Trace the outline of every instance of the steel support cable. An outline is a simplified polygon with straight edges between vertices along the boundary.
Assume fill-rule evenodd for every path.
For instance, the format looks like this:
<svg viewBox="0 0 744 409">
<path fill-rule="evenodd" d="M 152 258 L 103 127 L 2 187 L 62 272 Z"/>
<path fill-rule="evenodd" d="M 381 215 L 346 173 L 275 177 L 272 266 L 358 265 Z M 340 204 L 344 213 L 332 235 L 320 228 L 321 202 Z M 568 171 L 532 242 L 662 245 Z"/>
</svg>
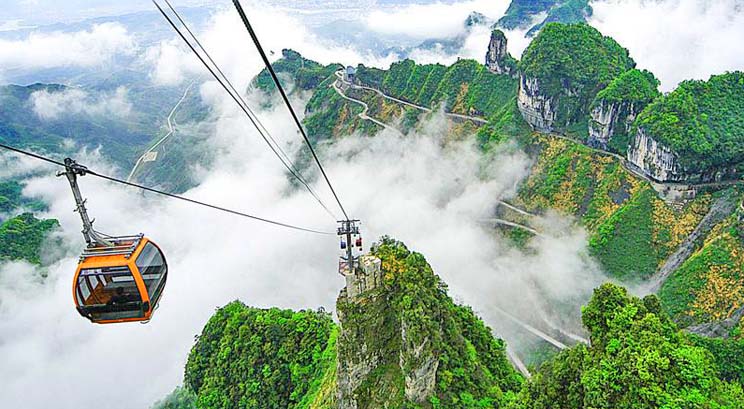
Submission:
<svg viewBox="0 0 744 409">
<path fill-rule="evenodd" d="M 173 21 L 155 0 L 151 0 L 171 26 L 196 56 L 215 79 L 231 97 L 249 119 L 252 124 L 258 131 L 264 141 L 285 167 L 300 183 L 304 185 L 313 196 L 331 217 L 335 219 L 336 217 L 320 199 L 305 180 L 288 164 L 285 161 L 274 146 L 267 137 L 261 130 L 261 128 L 253 117 L 246 108 L 235 95 L 231 92 L 229 88 L 222 80 L 212 68 L 197 51 L 178 28 Z"/>
<path fill-rule="evenodd" d="M 260 217 L 223 207 L 173 194 L 121 179 L 98 173 L 92 170 L 86 168 L 85 173 L 102 179 L 136 188 L 160 195 L 194 204 L 235 215 L 279 226 L 301 231 L 325 235 L 336 235 L 336 232 L 328 232 L 307 228 L 297 226 Z M 66 167 L 65 163 L 58 161 L 30 152 L 0 143 L 0 147 L 10 151 L 50 163 L 62 167 Z"/>
<path fill-rule="evenodd" d="M 230 89 L 238 98 L 247 111 L 253 116 L 256 124 L 260 127 L 259 131 L 265 134 L 268 138 L 276 147 L 286 161 L 292 168 L 298 176 L 298 180 L 302 183 L 313 196 L 335 220 L 336 216 L 328 209 L 315 192 L 304 179 L 301 173 L 281 146 L 272 136 L 268 130 L 260 120 L 258 116 L 250 107 L 241 94 L 234 86 L 199 40 L 197 36 L 191 30 L 186 22 L 168 0 L 165 0 L 165 2 L 200 50 L 201 50 L 212 65 L 224 80 Z"/>
<path fill-rule="evenodd" d="M 290 113 L 304 140 L 309 148 L 312 155 L 342 212 L 348 222 L 350 219 L 329 179 L 312 145 L 281 84 L 269 60 L 239 1 L 240 0 L 233 0 L 233 2 L 261 57 Z"/>
</svg>

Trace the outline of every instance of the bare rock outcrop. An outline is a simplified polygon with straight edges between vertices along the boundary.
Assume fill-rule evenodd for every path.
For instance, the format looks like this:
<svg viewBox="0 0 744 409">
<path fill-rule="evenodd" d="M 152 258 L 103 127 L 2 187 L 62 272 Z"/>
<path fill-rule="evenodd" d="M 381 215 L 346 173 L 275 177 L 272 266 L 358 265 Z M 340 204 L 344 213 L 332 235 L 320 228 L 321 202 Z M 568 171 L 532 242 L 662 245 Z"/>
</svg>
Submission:
<svg viewBox="0 0 744 409">
<path fill-rule="evenodd" d="M 591 110 L 589 123 L 587 145 L 606 150 L 611 139 L 616 135 L 620 133 L 626 134 L 630 132 L 633 122 L 642 109 L 636 107 L 634 103 L 626 101 L 616 102 L 602 101 Z"/>
<path fill-rule="evenodd" d="M 556 117 L 555 105 L 556 101 L 542 94 L 539 82 L 536 78 L 529 78 L 521 74 L 517 101 L 518 107 L 525 121 L 534 129 L 540 132 L 552 132 L 554 129 Z"/>
<path fill-rule="evenodd" d="M 497 74 L 504 74 L 514 76 L 516 76 L 516 60 L 507 52 L 507 38 L 501 30 L 492 30 L 491 37 L 485 59 L 485 64 L 489 70 Z"/>
<path fill-rule="evenodd" d="M 628 161 L 635 165 L 651 178 L 657 181 L 672 182 L 683 181 L 687 179 L 683 168 L 679 162 L 677 155 L 668 147 L 662 144 L 649 135 L 643 128 L 639 128 L 632 140 L 628 152 L 627 157 Z"/>
</svg>

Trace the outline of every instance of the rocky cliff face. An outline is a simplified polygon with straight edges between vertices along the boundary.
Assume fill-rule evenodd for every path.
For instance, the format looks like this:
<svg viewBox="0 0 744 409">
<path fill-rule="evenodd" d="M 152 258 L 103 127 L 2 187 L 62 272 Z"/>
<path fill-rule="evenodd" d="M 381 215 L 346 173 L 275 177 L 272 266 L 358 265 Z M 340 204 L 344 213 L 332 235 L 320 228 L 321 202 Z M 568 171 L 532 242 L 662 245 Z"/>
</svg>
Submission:
<svg viewBox="0 0 744 409">
<path fill-rule="evenodd" d="M 733 166 L 707 169 L 703 171 L 691 171 L 682 165 L 677 154 L 668 147 L 659 142 L 644 129 L 640 126 L 632 138 L 627 157 L 628 161 L 638 167 L 648 176 L 657 182 L 708 183 L 735 178 L 737 174 L 737 168 Z"/>
<path fill-rule="evenodd" d="M 341 325 L 338 347 L 337 388 L 338 409 L 350 409 L 388 407 L 397 407 L 404 402 L 423 403 L 433 394 L 439 360 L 432 350 L 428 339 L 418 340 L 412 337 L 411 326 L 404 318 L 390 314 L 389 292 L 385 291 L 380 259 L 374 256 L 362 256 L 360 270 L 346 276 L 346 284 L 337 301 L 338 314 Z"/>
<path fill-rule="evenodd" d="M 542 94 L 541 95 L 539 81 L 535 78 L 530 78 L 521 74 L 517 101 L 518 107 L 525 121 L 534 129 L 541 132 L 549 132 L 553 131 L 556 117 L 555 105 L 557 101 Z"/>
<path fill-rule="evenodd" d="M 667 147 L 663 145 L 647 134 L 643 128 L 639 128 L 631 142 L 627 156 L 628 161 L 635 165 L 651 178 L 657 181 L 684 181 L 687 177 L 675 154 Z"/>
<path fill-rule="evenodd" d="M 516 75 L 516 60 L 507 52 L 507 40 L 504 34 L 501 30 L 493 30 L 491 36 L 485 61 L 485 65 L 493 72 L 499 74 Z"/>
<path fill-rule="evenodd" d="M 633 103 L 628 101 L 612 102 L 602 101 L 591 110 L 588 131 L 588 136 L 587 143 L 591 146 L 607 150 L 611 138 L 618 133 L 626 134 L 629 132 L 633 122 L 640 111 Z"/>
<path fill-rule="evenodd" d="M 503 342 L 494 338 L 489 330 L 468 308 L 455 305 L 446 293 L 446 286 L 433 272 L 422 256 L 407 250 L 401 243 L 385 238 L 383 243 L 373 248 L 371 255 L 361 257 L 361 268 L 346 277 L 347 286 L 338 297 L 337 306 L 340 328 L 337 344 L 337 407 L 343 409 L 429 407 L 436 401 L 443 407 L 462 407 L 461 396 L 466 395 L 489 407 L 498 407 L 505 391 L 518 389 L 522 379 L 507 361 Z"/>
</svg>

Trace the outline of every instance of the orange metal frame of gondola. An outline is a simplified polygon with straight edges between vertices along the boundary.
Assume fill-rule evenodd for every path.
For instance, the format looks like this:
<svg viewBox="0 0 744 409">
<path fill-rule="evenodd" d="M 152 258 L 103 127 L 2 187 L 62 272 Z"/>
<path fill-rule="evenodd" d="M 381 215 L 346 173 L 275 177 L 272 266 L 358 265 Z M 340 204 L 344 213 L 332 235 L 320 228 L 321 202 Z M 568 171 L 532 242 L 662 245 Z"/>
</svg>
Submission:
<svg viewBox="0 0 744 409">
<path fill-rule="evenodd" d="M 150 243 L 160 250 L 157 245 L 141 235 L 129 237 L 113 238 L 114 247 L 95 246 L 87 248 L 81 256 L 73 281 L 73 298 L 78 309 L 81 307 L 78 294 L 79 278 L 82 271 L 88 269 L 95 269 L 107 267 L 128 267 L 134 279 L 142 304 L 149 308 L 143 310 L 142 316 L 109 320 L 90 320 L 95 323 L 102 324 L 128 322 L 149 321 L 155 307 L 151 302 L 147 289 L 136 261 L 145 246 Z"/>
</svg>

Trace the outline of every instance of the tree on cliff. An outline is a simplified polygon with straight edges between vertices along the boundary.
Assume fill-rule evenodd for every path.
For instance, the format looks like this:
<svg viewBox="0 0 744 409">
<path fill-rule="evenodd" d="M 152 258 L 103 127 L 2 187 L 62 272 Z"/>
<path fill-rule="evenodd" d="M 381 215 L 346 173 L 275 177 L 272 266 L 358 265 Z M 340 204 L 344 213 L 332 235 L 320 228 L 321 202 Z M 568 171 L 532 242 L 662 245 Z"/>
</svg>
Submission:
<svg viewBox="0 0 744 409">
<path fill-rule="evenodd" d="M 523 389 L 512 407 L 517 408 L 720 408 L 740 408 L 744 403 L 744 395 L 740 384 L 722 381 L 712 355 L 705 349 L 693 345 L 662 310 L 657 297 L 651 296 L 641 299 L 629 295 L 625 289 L 612 284 L 606 284 L 595 290 L 592 300 L 582 311 L 583 323 L 591 333 L 591 346 L 580 345 L 563 352 L 541 369 Z"/>
</svg>

